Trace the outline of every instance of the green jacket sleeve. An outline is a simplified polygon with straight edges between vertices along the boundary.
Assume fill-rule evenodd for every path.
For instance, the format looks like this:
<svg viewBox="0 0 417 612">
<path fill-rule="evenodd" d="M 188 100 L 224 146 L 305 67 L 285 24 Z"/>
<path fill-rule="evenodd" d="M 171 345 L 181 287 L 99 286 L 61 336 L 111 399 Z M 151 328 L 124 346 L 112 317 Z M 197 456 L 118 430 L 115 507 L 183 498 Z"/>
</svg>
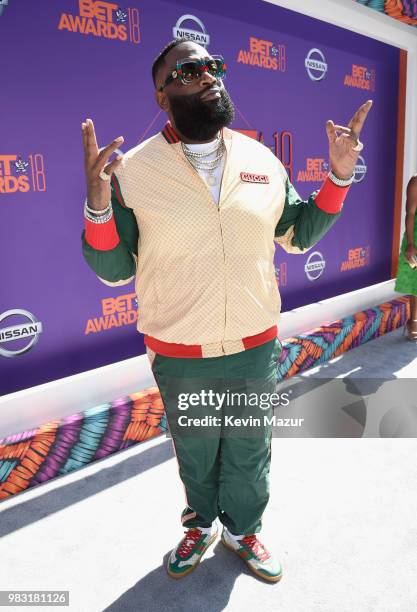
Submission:
<svg viewBox="0 0 417 612">
<path fill-rule="evenodd" d="M 314 199 L 319 190 L 314 191 L 309 197 L 307 201 L 301 199 L 298 193 L 290 181 L 288 176 L 284 169 L 286 195 L 284 209 L 275 230 L 275 237 L 274 241 L 280 245 L 286 252 L 297 254 L 303 254 L 318 242 L 330 229 L 341 215 L 342 211 L 333 214 L 322 211 L 315 203 Z"/>
<path fill-rule="evenodd" d="M 111 188 L 111 197 L 113 212 L 117 230 L 120 238 L 120 242 L 114 249 L 108 250 L 98 250 L 89 245 L 86 241 L 85 236 L 85 230 L 83 230 L 81 235 L 83 256 L 88 265 L 103 283 L 110 286 L 126 285 L 134 279 L 137 266 L 139 231 L 135 215 L 132 209 L 127 207 L 119 201 L 114 185 L 114 181 L 112 179 Z M 120 195 L 120 186 L 115 178 L 119 193 Z"/>
</svg>

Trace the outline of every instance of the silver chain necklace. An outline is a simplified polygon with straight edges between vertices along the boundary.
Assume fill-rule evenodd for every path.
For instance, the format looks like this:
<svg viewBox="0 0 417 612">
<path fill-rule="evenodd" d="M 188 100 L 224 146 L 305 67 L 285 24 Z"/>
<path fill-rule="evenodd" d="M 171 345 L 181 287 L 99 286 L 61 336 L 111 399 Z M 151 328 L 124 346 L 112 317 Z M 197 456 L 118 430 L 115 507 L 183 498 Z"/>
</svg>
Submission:
<svg viewBox="0 0 417 612">
<path fill-rule="evenodd" d="M 216 183 L 217 179 L 213 172 L 221 163 L 225 148 L 224 140 L 219 133 L 214 146 L 210 149 L 202 152 L 192 151 L 181 141 L 182 150 L 189 161 L 196 170 L 203 170 L 207 175 L 206 179 L 208 184 L 213 187 Z M 216 152 L 215 158 L 211 160 L 203 159 Z"/>
</svg>

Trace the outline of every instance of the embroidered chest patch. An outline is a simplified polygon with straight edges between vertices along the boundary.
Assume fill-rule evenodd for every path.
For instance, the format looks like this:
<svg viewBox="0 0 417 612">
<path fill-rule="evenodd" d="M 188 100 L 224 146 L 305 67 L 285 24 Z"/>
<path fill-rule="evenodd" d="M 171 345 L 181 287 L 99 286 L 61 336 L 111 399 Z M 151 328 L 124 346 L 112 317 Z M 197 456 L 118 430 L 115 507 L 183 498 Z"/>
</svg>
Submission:
<svg viewBox="0 0 417 612">
<path fill-rule="evenodd" d="M 255 174 L 253 173 L 241 172 L 240 175 L 241 180 L 245 182 L 262 183 L 269 183 L 269 176 L 267 175 Z"/>
</svg>

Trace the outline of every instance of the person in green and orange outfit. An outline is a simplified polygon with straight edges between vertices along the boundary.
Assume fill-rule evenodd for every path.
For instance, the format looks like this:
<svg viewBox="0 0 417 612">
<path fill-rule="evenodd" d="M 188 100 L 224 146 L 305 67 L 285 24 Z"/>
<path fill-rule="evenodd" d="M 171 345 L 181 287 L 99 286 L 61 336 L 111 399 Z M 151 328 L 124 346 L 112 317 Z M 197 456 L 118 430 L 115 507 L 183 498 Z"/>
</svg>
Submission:
<svg viewBox="0 0 417 612">
<path fill-rule="evenodd" d="M 395 287 L 396 291 L 403 293 L 411 294 L 410 309 L 410 317 L 405 325 L 404 332 L 409 340 L 417 342 L 417 219 L 416 215 L 417 207 L 417 173 L 410 178 L 407 186 L 406 209 L 405 229 L 401 245 Z"/>
<path fill-rule="evenodd" d="M 373 101 L 362 104 L 346 127 L 326 121 L 331 169 L 320 188 L 305 201 L 296 192 L 281 161 L 265 145 L 228 127 L 234 116 L 234 106 L 223 83 L 226 67 L 223 57 L 209 54 L 206 48 L 185 39 L 175 39 L 164 48 L 151 66 L 157 106 L 169 116 L 164 128 L 111 162 L 109 158 L 124 139 L 120 137 L 99 151 L 92 120 L 82 124 L 88 197 L 84 207 L 85 229 L 82 235 L 83 257 L 99 279 L 113 287 L 134 281 L 139 304 L 137 330 L 143 333 L 150 363 L 162 397 L 187 501 L 180 518 L 187 531 L 168 558 L 167 571 L 173 578 L 183 578 L 197 567 L 206 549 L 217 537 L 216 519 L 223 524 L 221 542 L 244 560 L 255 575 L 272 582 L 280 581 L 283 568 L 259 539 L 263 513 L 268 502 L 272 428 L 264 419 L 273 417 L 273 404 L 262 399 L 276 391 L 277 363 L 282 350 L 277 331 L 281 302 L 274 271 L 275 242 L 288 253 L 304 254 L 326 234 L 341 215 L 346 194 L 353 181 L 355 165 L 363 145 L 358 139 Z M 214 393 L 223 398 L 230 389 L 234 395 L 259 397 L 253 408 L 261 422 L 251 435 L 226 435 L 226 418 L 248 415 L 247 406 L 226 403 L 214 406 L 207 394 Z M 182 425 L 185 416 L 193 419 L 194 429 L 208 417 L 225 421 L 225 428 L 216 421 L 203 432 L 190 435 Z"/>
</svg>

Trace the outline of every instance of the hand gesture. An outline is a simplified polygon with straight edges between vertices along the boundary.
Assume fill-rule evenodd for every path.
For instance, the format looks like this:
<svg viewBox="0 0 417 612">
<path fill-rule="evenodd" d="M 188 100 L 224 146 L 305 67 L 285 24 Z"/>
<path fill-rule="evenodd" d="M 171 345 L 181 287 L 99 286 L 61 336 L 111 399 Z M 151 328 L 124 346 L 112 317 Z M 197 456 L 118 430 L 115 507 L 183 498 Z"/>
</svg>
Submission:
<svg viewBox="0 0 417 612">
<path fill-rule="evenodd" d="M 412 244 L 405 249 L 404 256 L 405 258 L 412 268 L 417 267 L 417 250 Z"/>
<path fill-rule="evenodd" d="M 364 145 L 358 140 L 368 113 L 372 105 L 372 100 L 368 100 L 365 104 L 361 105 L 349 122 L 347 127 L 339 125 L 335 125 L 332 120 L 327 121 L 326 125 L 326 129 L 329 141 L 329 157 L 331 169 L 338 178 L 343 179 L 347 179 L 352 176 L 359 154 Z M 342 132 L 338 136 L 337 132 Z"/>
<path fill-rule="evenodd" d="M 87 119 L 85 123 L 82 123 L 82 131 L 87 189 L 87 202 L 90 207 L 99 210 L 105 209 L 108 205 L 111 199 L 111 194 L 110 179 L 113 172 L 118 166 L 124 157 L 119 154 L 111 163 L 107 163 L 110 156 L 124 140 L 122 136 L 116 139 L 99 152 L 93 123 L 91 119 Z M 109 177 L 108 181 L 100 177 L 100 173 Z"/>
</svg>

